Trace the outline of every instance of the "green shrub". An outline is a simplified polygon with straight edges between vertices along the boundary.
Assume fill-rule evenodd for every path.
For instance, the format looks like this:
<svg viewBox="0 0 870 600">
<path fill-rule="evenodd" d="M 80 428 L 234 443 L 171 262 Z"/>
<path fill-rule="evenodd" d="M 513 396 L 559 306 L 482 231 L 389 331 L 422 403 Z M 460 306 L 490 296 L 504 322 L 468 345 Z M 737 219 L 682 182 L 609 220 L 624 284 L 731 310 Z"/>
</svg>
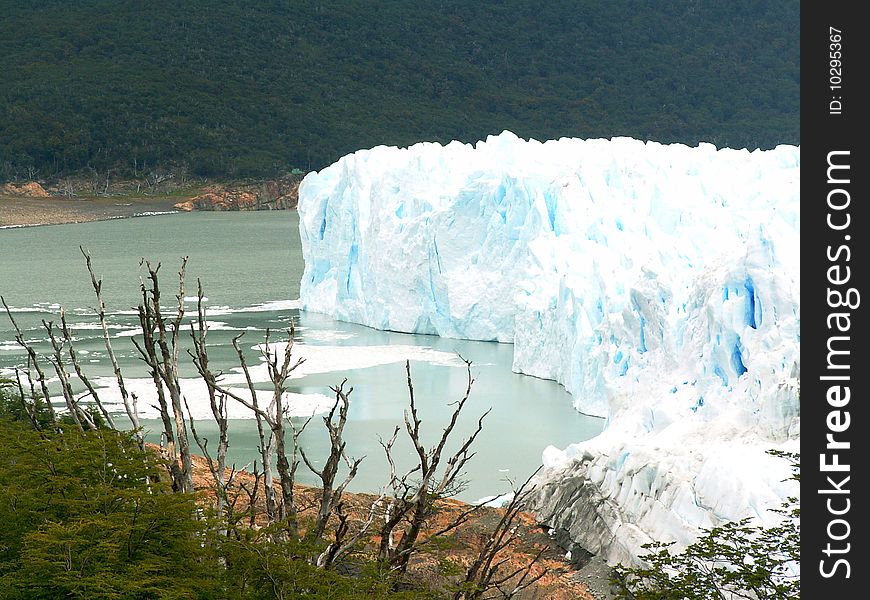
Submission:
<svg viewBox="0 0 870 600">
<path fill-rule="evenodd" d="M 658 542 L 642 546 L 651 552 L 640 557 L 648 566 L 637 568 L 616 567 L 613 581 L 619 598 L 634 600 L 715 600 L 734 597 L 762 600 L 794 600 L 800 597 L 798 566 L 800 555 L 799 504 L 797 498 L 790 498 L 776 512 L 782 513 L 784 518 L 779 525 L 768 528 L 752 525 L 749 518 L 704 530 L 699 539 L 680 553 L 672 553 L 670 544 Z M 791 479 L 799 481 L 799 455 L 774 451 L 770 451 L 775 455 L 782 456 L 791 462 L 793 473 Z"/>
</svg>

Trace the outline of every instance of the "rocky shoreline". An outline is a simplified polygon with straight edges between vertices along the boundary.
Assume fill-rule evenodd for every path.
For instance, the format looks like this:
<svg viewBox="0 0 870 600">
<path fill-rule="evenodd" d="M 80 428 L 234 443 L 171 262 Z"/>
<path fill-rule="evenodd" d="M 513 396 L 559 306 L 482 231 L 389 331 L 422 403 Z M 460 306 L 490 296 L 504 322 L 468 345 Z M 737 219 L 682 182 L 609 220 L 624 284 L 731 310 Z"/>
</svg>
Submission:
<svg viewBox="0 0 870 600">
<path fill-rule="evenodd" d="M 175 199 L 157 198 L 124 201 L 118 198 L 70 199 L 59 197 L 0 197 L 0 228 L 12 228 L 86 222 L 177 212 L 174 207 Z"/>
<path fill-rule="evenodd" d="M 499 560 L 506 560 L 506 571 L 526 565 L 539 551 L 543 553 L 535 568 L 536 573 L 543 569 L 546 573 L 533 587 L 521 592 L 516 600 L 535 600 L 541 598 L 552 600 L 610 600 L 614 597 L 609 592 L 610 568 L 602 561 L 581 552 L 565 553 L 566 538 L 560 535 L 555 535 L 539 525 L 532 514 L 520 513 L 515 526 L 517 542 L 510 545 L 499 555 Z M 445 576 L 444 565 L 449 563 L 459 568 L 466 566 L 477 556 L 480 540 L 489 535 L 502 513 L 502 509 L 484 507 L 456 530 L 447 535 L 440 550 L 420 553 L 413 562 L 410 571 L 413 577 L 436 587 L 447 583 L 451 577 Z M 211 502 L 214 496 L 212 477 L 205 458 L 193 454 L 192 459 L 194 486 L 200 500 L 204 504 Z M 370 494 L 344 492 L 344 503 L 352 528 L 363 522 L 375 497 Z M 433 521 L 428 523 L 423 536 L 438 530 L 468 508 L 467 504 L 451 499 L 445 499 L 439 503 L 439 509 Z M 296 491 L 304 506 L 316 506 L 317 488 L 298 485 Z M 237 485 L 242 482 L 250 489 L 255 483 L 254 476 L 243 470 L 236 473 Z M 373 536 L 368 543 L 376 545 L 380 538 Z M 243 498 L 236 508 L 242 510 L 246 508 Z M 361 550 L 365 555 L 367 544 L 363 543 Z M 157 452 L 158 446 L 149 444 Z M 299 516 L 305 517 L 305 509 Z"/>
<path fill-rule="evenodd" d="M 179 212 L 203 211 L 294 210 L 297 203 L 300 178 L 294 175 L 288 175 L 274 180 L 236 183 L 212 183 L 171 187 L 165 185 L 143 194 L 133 183 L 117 183 L 105 194 L 77 193 L 74 186 L 44 186 L 37 182 L 0 184 L 0 229 L 96 221 Z"/>
</svg>

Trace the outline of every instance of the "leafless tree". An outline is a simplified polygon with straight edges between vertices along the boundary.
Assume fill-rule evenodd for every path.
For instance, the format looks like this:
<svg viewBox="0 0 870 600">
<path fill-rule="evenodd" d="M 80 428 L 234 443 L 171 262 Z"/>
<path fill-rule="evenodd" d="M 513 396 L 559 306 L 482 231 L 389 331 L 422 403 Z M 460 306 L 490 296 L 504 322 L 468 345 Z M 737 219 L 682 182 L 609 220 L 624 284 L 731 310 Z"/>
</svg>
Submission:
<svg viewBox="0 0 870 600">
<path fill-rule="evenodd" d="M 141 430 L 135 396 L 128 393 L 123 376 L 111 343 L 106 316 L 106 307 L 102 295 L 102 279 L 97 279 L 94 272 L 90 255 L 81 245 L 80 250 L 84 256 L 91 281 L 96 297 L 98 306 L 94 310 L 99 320 L 103 335 L 104 344 L 116 379 L 118 384 L 124 408 L 134 430 L 137 442 L 140 448 L 144 448 L 144 440 Z"/>
<path fill-rule="evenodd" d="M 61 329 L 71 362 L 79 379 L 85 386 L 101 414 L 110 428 L 116 429 L 113 419 L 103 404 L 96 390 L 81 368 L 73 342 L 73 337 L 67 324 L 64 311 L 61 309 Z"/>
<path fill-rule="evenodd" d="M 218 426 L 218 439 L 217 454 L 213 457 L 208 447 L 208 439 L 198 435 L 192 413 L 186 405 L 189 417 L 191 433 L 204 456 L 215 484 L 216 501 L 215 512 L 218 519 L 229 525 L 235 524 L 235 506 L 240 493 L 244 491 L 249 496 L 250 526 L 254 526 L 256 515 L 256 506 L 260 477 L 255 460 L 253 464 L 254 485 L 251 490 L 242 484 L 239 491 L 231 496 L 230 491 L 233 487 L 238 473 L 234 464 L 227 473 L 228 430 L 227 395 L 219 391 L 217 381 L 221 374 L 210 371 L 206 340 L 208 329 L 202 284 L 197 280 L 197 320 L 191 323 L 190 333 L 194 346 L 193 351 L 187 350 L 200 375 L 206 384 L 212 416 Z M 224 528 L 219 532 L 225 536 L 228 529 Z"/>
<path fill-rule="evenodd" d="M 363 536 L 368 532 L 377 514 L 381 509 L 385 495 L 383 491 L 380 496 L 371 504 L 367 519 L 352 536 L 348 537 L 350 529 L 348 515 L 343 511 L 344 504 L 340 501 L 334 506 L 334 513 L 338 521 L 333 539 L 319 556 L 316 561 L 316 565 L 322 568 L 328 569 L 335 565 L 341 558 L 352 550 Z"/>
<path fill-rule="evenodd" d="M 110 183 L 110 169 L 107 169 L 104 178 L 94 167 L 88 167 L 91 177 L 91 189 L 94 196 L 107 195 Z"/>
<path fill-rule="evenodd" d="M 146 176 L 145 180 L 149 188 L 149 192 L 159 191 L 161 185 L 175 176 L 172 172 L 167 172 L 156 170 L 150 173 Z"/>
<path fill-rule="evenodd" d="M 417 458 L 416 465 L 402 475 L 398 476 L 392 453 L 393 445 L 401 428 L 397 426 L 390 440 L 386 443 L 382 442 L 391 470 L 389 487 L 392 491 L 391 497 L 387 500 L 383 523 L 380 530 L 379 560 L 393 573 L 402 574 L 406 572 L 411 555 L 421 547 L 419 535 L 425 524 L 436 512 L 438 501 L 456 493 L 461 485 L 459 477 L 465 465 L 474 455 L 470 448 L 483 427 L 483 420 L 490 411 L 486 411 L 479 419 L 475 431 L 463 441 L 458 450 L 447 458 L 443 472 L 439 473 L 445 447 L 456 425 L 461 412 L 469 398 L 474 380 L 471 373 L 471 362 L 464 359 L 467 372 L 467 385 L 463 398 L 456 402 L 450 421 L 435 446 L 427 450 L 422 444 L 420 426 L 409 361 L 406 361 L 407 386 L 409 393 L 409 410 L 405 410 L 405 429 L 412 442 Z M 473 506 L 455 518 L 433 536 L 442 535 L 458 527 L 481 507 Z M 395 541 L 395 529 L 404 524 L 399 542 Z"/>
<path fill-rule="evenodd" d="M 274 451 L 274 437 L 269 415 L 264 413 L 259 405 L 258 395 L 255 387 L 243 352 L 238 341 L 243 337 L 244 332 L 233 338 L 232 344 L 237 353 L 238 359 L 244 374 L 251 398 L 251 407 L 254 413 L 258 434 L 259 446 L 258 446 L 263 464 L 263 472 L 264 500 L 268 522 L 273 522 L 277 517 L 277 503 L 274 488 L 274 478 L 272 468 L 272 459 Z"/>
<path fill-rule="evenodd" d="M 226 473 L 226 456 L 229 445 L 228 438 L 227 395 L 218 392 L 216 381 L 217 375 L 210 370 L 206 341 L 208 329 L 203 302 L 204 297 L 201 281 L 197 279 L 197 320 L 190 325 L 190 333 L 194 346 L 194 351 L 187 350 L 206 385 L 212 416 L 218 426 L 218 441 L 216 457 L 212 457 L 208 447 L 208 440 L 199 436 L 196 431 L 192 414 L 190 418 L 190 427 L 196 442 L 206 459 L 215 482 L 216 504 L 216 514 L 218 519 L 222 519 L 227 501 L 227 487 L 231 485 L 235 471 L 234 467 L 228 480 Z"/>
<path fill-rule="evenodd" d="M 30 370 L 36 371 L 36 379 L 39 384 L 43 399 L 52 421 L 56 421 L 56 414 L 51 403 L 51 398 L 44 373 L 39 365 L 38 355 L 35 350 L 25 339 L 4 297 L 0 294 L 0 299 L 6 311 L 7 315 L 15 330 L 15 341 L 27 352 L 28 358 L 28 378 L 31 382 L 31 387 L 33 393 L 33 388 Z M 32 397 L 34 401 L 34 407 L 36 400 L 36 394 L 32 393 Z"/>
<path fill-rule="evenodd" d="M 17 169 L 11 161 L 5 160 L 0 163 L 0 177 L 4 180 L 17 180 Z"/>
<path fill-rule="evenodd" d="M 300 461 L 298 457 L 298 433 L 293 436 L 292 460 L 288 459 L 285 447 L 284 422 L 287 408 L 283 405 L 286 382 L 291 371 L 303 363 L 301 358 L 291 367 L 293 339 L 293 327 L 291 327 L 282 357 L 279 361 L 279 350 L 271 351 L 269 339 L 269 333 L 267 329 L 263 353 L 273 390 L 270 408 L 274 407 L 275 417 L 272 430 L 276 454 L 276 465 L 282 492 L 282 504 L 278 512 L 279 520 L 287 520 L 294 535 L 297 522 L 296 506 L 294 494 L 295 473 Z"/>
<path fill-rule="evenodd" d="M 240 403 L 253 412 L 258 419 L 258 432 L 264 464 L 264 483 L 267 507 L 267 515 L 270 521 L 286 521 L 292 536 L 296 534 L 298 525 L 294 486 L 296 470 L 301 461 L 298 457 L 298 438 L 305 426 L 300 429 L 292 428 L 292 456 L 288 459 L 285 440 L 287 417 L 287 407 L 283 404 L 287 380 L 291 372 L 302 363 L 303 359 L 292 361 L 294 328 L 291 324 L 283 351 L 271 345 L 268 330 L 262 353 L 272 387 L 272 399 L 265 410 L 259 405 L 258 396 L 244 354 L 239 345 L 241 335 L 234 338 L 233 343 L 246 379 L 251 398 L 246 399 L 236 391 L 215 381 L 216 390 Z M 274 491 L 270 468 L 273 448 L 281 493 L 281 501 L 270 500 L 270 493 L 274 499 Z M 270 429 L 268 440 L 262 423 L 266 424 Z"/>
<path fill-rule="evenodd" d="M 260 483 L 263 476 L 263 472 L 258 470 L 256 459 L 253 464 L 252 474 L 254 477 L 254 481 L 250 488 L 243 482 L 239 483 L 240 490 L 245 492 L 248 497 L 248 504 L 249 520 L 248 527 L 252 529 L 255 525 L 257 512 L 256 507 L 259 495 Z M 238 495 L 231 501 L 234 505 Z"/>
<path fill-rule="evenodd" d="M 199 435 L 196 429 L 195 422 L 185 398 L 185 407 L 188 413 L 190 429 L 195 441 L 202 452 L 215 485 L 215 516 L 219 523 L 218 533 L 223 536 L 228 534 L 227 524 L 234 523 L 234 509 L 238 494 L 231 497 L 230 493 L 239 472 L 234 464 L 228 470 L 226 466 L 226 447 L 219 449 L 217 458 L 213 457 L 208 447 L 208 439 Z M 219 402 L 225 405 L 226 399 L 222 396 Z"/>
<path fill-rule="evenodd" d="M 63 352 L 66 342 L 56 337 L 54 323 L 43 319 L 42 323 L 48 334 L 53 351 L 53 356 L 49 357 L 49 361 L 53 366 L 60 382 L 62 394 L 70 416 L 75 424 L 80 430 L 84 431 L 83 421 L 91 430 L 96 430 L 96 425 L 87 413 L 79 408 L 69 380 L 69 375 L 66 370 L 63 358 Z M 60 314 L 63 315 L 63 309 Z"/>
<path fill-rule="evenodd" d="M 132 338 L 142 358 L 149 367 L 156 389 L 160 415 L 163 424 L 174 487 L 183 492 L 193 492 L 192 471 L 187 425 L 184 418 L 182 394 L 178 374 L 179 337 L 184 315 L 184 292 L 187 257 L 183 257 L 179 274 L 179 290 L 177 296 L 177 311 L 174 318 L 168 321 L 164 316 L 160 304 L 161 297 L 158 278 L 159 264 L 155 267 L 145 260 L 150 284 L 141 283 L 142 302 L 137 309 L 144 340 L 140 343 Z M 164 392 L 164 386 L 169 396 L 169 403 Z"/>
<path fill-rule="evenodd" d="M 481 600 L 485 598 L 512 598 L 531 586 L 546 574 L 546 570 L 542 568 L 534 575 L 533 570 L 543 553 L 544 549 L 539 550 L 528 563 L 520 567 L 509 568 L 509 558 L 500 556 L 504 550 L 519 540 L 516 534 L 516 520 L 531 492 L 527 488 L 530 481 L 540 471 L 540 467 L 518 488 L 514 490 L 512 498 L 502 509 L 503 515 L 491 533 L 482 543 L 478 554 L 467 570 L 463 582 L 453 596 L 454 600 Z"/>
<path fill-rule="evenodd" d="M 186 185 L 188 178 L 188 168 L 186 164 L 181 164 L 178 168 L 179 176 L 180 178 L 180 182 L 182 186 Z"/>
<path fill-rule="evenodd" d="M 32 380 L 28 374 L 28 379 L 30 384 L 31 394 L 31 403 L 29 404 L 26 399 L 27 399 L 21 379 L 20 369 L 15 368 L 16 381 L 19 392 L 19 397 L 20 403 L 32 426 L 37 432 L 42 432 L 42 427 L 37 417 L 37 408 L 39 403 Z"/>
<path fill-rule="evenodd" d="M 354 388 L 344 391 L 345 379 L 340 385 L 330 388 L 335 394 L 335 401 L 328 415 L 322 417 L 330 439 L 330 453 L 323 468 L 319 470 L 313 465 L 300 446 L 300 453 L 306 465 L 321 481 L 321 498 L 318 512 L 312 534 L 315 539 L 320 538 L 325 531 L 327 523 L 335 508 L 340 503 L 342 494 L 347 486 L 357 474 L 359 465 L 365 457 L 351 460 L 345 452 L 346 443 L 343 437 L 344 428 L 347 422 L 349 407 L 349 397 Z M 348 473 L 342 482 L 336 487 L 336 477 L 342 461 L 348 466 Z M 337 410 L 339 419 L 334 421 Z"/>
<path fill-rule="evenodd" d="M 76 196 L 75 188 L 72 182 L 69 178 L 65 178 L 59 182 L 59 189 L 62 195 L 68 198 L 71 198 Z"/>
<path fill-rule="evenodd" d="M 41 320 L 46 331 L 54 354 L 47 359 L 54 368 L 60 382 L 62 395 L 66 404 L 70 417 L 79 429 L 83 432 L 85 424 L 89 429 L 96 429 L 96 424 L 88 413 L 79 407 L 78 401 L 73 392 L 64 357 L 64 348 L 68 350 L 70 359 L 78 376 L 86 386 L 107 422 L 114 428 L 112 421 L 99 399 L 95 390 L 81 370 L 73 345 L 72 337 L 67 326 L 64 312 L 61 308 L 60 315 L 62 324 L 60 337 L 56 333 L 56 327 L 52 321 Z M 38 355 L 32 346 L 27 343 L 4 298 L 0 297 L 16 333 L 16 341 L 28 354 L 27 376 L 30 386 L 32 406 L 26 410 L 31 417 L 32 424 L 36 424 L 35 413 L 39 404 L 44 401 L 52 421 L 56 421 L 57 416 L 51 403 L 51 398 L 44 372 L 39 365 Z M 42 394 L 41 400 L 36 391 L 31 372 L 35 370 Z M 18 375 L 23 402 L 25 397 L 22 384 Z"/>
</svg>

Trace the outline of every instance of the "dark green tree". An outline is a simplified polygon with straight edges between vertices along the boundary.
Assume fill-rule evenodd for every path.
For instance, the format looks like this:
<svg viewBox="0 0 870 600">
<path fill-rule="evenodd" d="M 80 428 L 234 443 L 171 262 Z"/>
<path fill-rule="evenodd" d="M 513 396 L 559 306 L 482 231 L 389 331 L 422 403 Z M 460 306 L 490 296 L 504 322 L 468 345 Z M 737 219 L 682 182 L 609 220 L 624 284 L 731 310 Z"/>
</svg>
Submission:
<svg viewBox="0 0 870 600">
<path fill-rule="evenodd" d="M 82 433 L 70 427 L 66 433 L 47 430 L 37 431 L 24 422 L 0 418 L 0 521 L 4 525 L 0 530 L 0 598 L 40 599 L 77 598 L 211 598 L 217 590 L 212 573 L 216 564 L 201 552 L 205 523 L 196 517 L 197 509 L 192 495 L 171 494 L 165 471 L 153 454 L 141 452 L 132 435 L 104 429 Z"/>
<path fill-rule="evenodd" d="M 197 177 L 265 176 L 294 167 L 317 170 L 349 152 L 382 144 L 406 145 L 420 141 L 476 141 L 508 129 L 525 138 L 633 136 L 667 143 L 709 141 L 721 146 L 757 148 L 799 143 L 800 71 L 799 3 L 787 0 L 716 2 L 674 0 L 667 2 L 490 0 L 485 2 L 396 0 L 373 5 L 369 0 L 228 2 L 216 0 L 128 2 L 81 0 L 76 2 L 0 0 L 0 179 L 50 178 L 73 172 L 145 177 L 157 169 L 184 165 Z"/>
</svg>

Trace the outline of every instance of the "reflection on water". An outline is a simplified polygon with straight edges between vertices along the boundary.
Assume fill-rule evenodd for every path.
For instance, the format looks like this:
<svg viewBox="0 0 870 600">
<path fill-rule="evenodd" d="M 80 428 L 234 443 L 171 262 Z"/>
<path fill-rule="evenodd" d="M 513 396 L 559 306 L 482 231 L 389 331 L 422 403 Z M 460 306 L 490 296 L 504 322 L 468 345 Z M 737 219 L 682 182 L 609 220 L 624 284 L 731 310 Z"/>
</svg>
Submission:
<svg viewBox="0 0 870 600">
<path fill-rule="evenodd" d="M 560 447 L 592 437 L 600 431 L 604 421 L 574 412 L 569 396 L 559 384 L 511 373 L 512 346 L 379 331 L 300 311 L 290 300 L 297 297 L 302 268 L 296 213 L 288 212 L 235 214 L 197 213 L 115 221 L 0 231 L 0 289 L 28 339 L 44 354 L 48 350 L 40 319 L 58 320 L 57 312 L 63 304 L 74 332 L 78 353 L 90 378 L 110 383 L 111 371 L 91 307 L 95 303 L 78 245 L 86 245 L 103 280 L 114 348 L 127 378 L 147 382 L 148 377 L 130 339 L 138 333 L 138 319 L 132 309 L 138 300 L 139 258 L 162 262 L 162 290 L 168 304 L 177 290 L 177 269 L 180 255 L 189 255 L 188 297 L 200 277 L 210 306 L 209 350 L 212 367 L 230 373 L 238 365 L 230 340 L 241 333 L 252 365 L 258 363 L 256 345 L 262 342 L 267 328 L 279 333 L 295 322 L 297 352 L 308 359 L 290 383 L 291 393 L 330 395 L 329 387 L 346 379 L 353 388 L 349 421 L 345 431 L 349 455 L 366 457 L 350 489 L 375 492 L 386 482 L 387 466 L 378 438 L 388 438 L 402 421 L 408 399 L 403 360 L 411 362 L 424 439 L 433 444 L 449 420 L 453 403 L 465 393 L 466 371 L 457 354 L 473 362 L 474 389 L 455 434 L 454 448 L 473 430 L 481 413 L 493 408 L 475 445 L 477 453 L 467 467 L 467 487 L 459 497 L 468 501 L 507 490 L 506 478 L 524 480 L 540 463 L 541 451 L 550 444 Z M 251 419 L 233 419 L 230 428 L 230 459 L 240 468 L 257 457 L 256 427 Z M 5 316 L 0 322 L 0 370 L 23 364 L 25 357 L 14 344 L 11 326 Z M 316 416 L 301 438 L 310 457 L 316 461 L 324 459 L 329 439 Z M 412 448 L 402 435 L 395 448 L 400 467 Z M 216 441 L 216 426 L 204 421 L 198 424 L 199 433 Z M 195 370 L 188 359 L 183 361 L 181 377 L 195 378 Z M 146 419 L 142 422 L 156 440 L 160 422 Z M 302 482 L 315 483 L 314 477 L 302 467 L 299 471 Z M 190 390 L 192 405 L 197 401 L 195 390 Z M 191 315 L 196 305 L 186 303 Z"/>
</svg>

